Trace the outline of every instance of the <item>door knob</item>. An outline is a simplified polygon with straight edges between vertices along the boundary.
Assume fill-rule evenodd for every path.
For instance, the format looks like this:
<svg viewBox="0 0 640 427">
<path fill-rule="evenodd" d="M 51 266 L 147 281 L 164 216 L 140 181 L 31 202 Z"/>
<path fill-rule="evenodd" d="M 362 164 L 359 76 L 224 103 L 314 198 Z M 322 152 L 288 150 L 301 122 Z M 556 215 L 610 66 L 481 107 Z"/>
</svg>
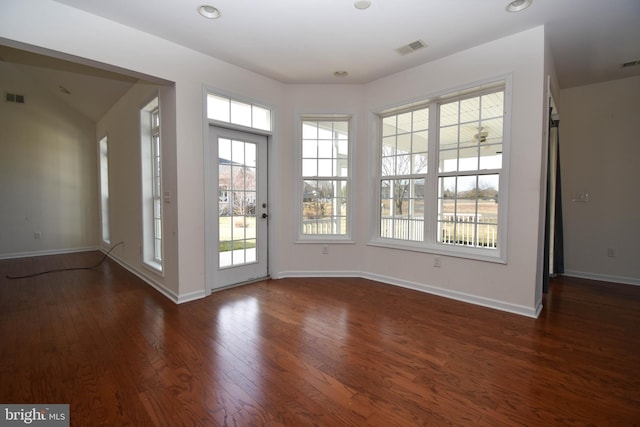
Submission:
<svg viewBox="0 0 640 427">
<path fill-rule="evenodd" d="M 263 213 L 262 216 L 263 219 L 265 219 L 269 216 L 268 215 L 267 213 Z"/>
</svg>

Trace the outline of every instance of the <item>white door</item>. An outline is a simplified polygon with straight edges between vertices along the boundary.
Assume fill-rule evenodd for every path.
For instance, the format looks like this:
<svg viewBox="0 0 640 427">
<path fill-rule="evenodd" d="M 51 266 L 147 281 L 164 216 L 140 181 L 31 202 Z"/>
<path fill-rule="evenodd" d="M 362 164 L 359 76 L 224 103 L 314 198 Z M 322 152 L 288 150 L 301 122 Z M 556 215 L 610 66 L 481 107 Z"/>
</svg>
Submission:
<svg viewBox="0 0 640 427">
<path fill-rule="evenodd" d="M 267 252 L 268 245 L 267 164 L 267 136 L 210 126 L 208 169 L 206 190 L 208 194 L 207 211 L 208 232 L 207 279 L 210 292 L 237 284 L 267 277 L 268 273 Z"/>
</svg>

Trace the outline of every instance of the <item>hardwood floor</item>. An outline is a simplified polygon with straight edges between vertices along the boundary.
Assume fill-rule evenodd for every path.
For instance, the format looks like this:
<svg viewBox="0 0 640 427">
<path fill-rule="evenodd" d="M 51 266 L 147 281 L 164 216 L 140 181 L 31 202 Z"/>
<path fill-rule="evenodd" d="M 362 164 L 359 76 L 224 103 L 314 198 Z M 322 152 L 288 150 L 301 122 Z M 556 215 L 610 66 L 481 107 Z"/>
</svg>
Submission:
<svg viewBox="0 0 640 427">
<path fill-rule="evenodd" d="M 568 425 L 625 426 L 640 425 L 640 287 L 565 278 L 553 280 L 541 317 L 531 319 L 361 279 L 289 279 L 264 281 L 220 292 L 199 301 L 176 305 L 110 260 L 93 270 L 70 271 L 10 281 L 5 276 L 94 263 L 102 255 L 96 252 L 0 261 L 0 403 L 69 403 L 72 426 L 365 426 L 564 426 Z"/>
</svg>

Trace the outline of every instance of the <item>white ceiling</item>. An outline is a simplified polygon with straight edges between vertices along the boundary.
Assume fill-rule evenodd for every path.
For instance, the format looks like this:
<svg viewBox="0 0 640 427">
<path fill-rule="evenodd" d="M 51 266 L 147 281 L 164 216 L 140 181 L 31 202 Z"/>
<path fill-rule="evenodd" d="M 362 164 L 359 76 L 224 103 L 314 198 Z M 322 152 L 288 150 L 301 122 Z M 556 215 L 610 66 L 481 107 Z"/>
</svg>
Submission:
<svg viewBox="0 0 640 427">
<path fill-rule="evenodd" d="M 62 3 L 144 31 L 287 83 L 326 83 L 340 81 L 352 83 L 362 83 L 490 41 L 544 24 L 548 26 L 551 47 L 562 87 L 570 87 L 622 77 L 620 66 L 624 62 L 640 59 L 640 0 L 534 0 L 533 5 L 524 11 L 515 14 L 504 11 L 509 0 L 371 0 L 371 7 L 365 10 L 356 9 L 352 0 L 154 0 L 55 0 Z M 222 17 L 211 21 L 198 15 L 196 8 L 203 3 L 213 5 L 221 11 Z M 397 54 L 395 49 L 419 39 L 429 46 L 404 57 Z M 332 74 L 338 70 L 347 70 L 348 78 L 337 79 Z"/>
<path fill-rule="evenodd" d="M 122 23 L 286 83 L 364 83 L 502 37 L 545 24 L 561 88 L 566 88 L 632 76 L 640 74 L 640 66 L 622 69 L 620 64 L 640 59 L 640 0 L 533 0 L 533 6 L 517 14 L 505 12 L 506 0 L 371 0 L 371 7 L 365 10 L 355 9 L 353 0 L 156 0 L 55 0 L 61 3 Z M 58 65 L 54 73 L 40 73 L 38 79 L 57 90 L 60 84 L 53 79 L 67 79 L 69 71 Z M 197 6 L 210 3 L 222 12 L 220 19 L 208 20 L 198 15 Z M 394 50 L 417 40 L 423 40 L 428 46 L 403 57 Z M 0 57 L 12 62 L 12 54 L 0 50 Z M 334 77 L 333 72 L 347 70 L 348 77 Z M 103 93 L 120 93 L 112 86 Z M 38 73 L 32 62 L 30 71 L 35 77 Z M 85 68 L 81 73 L 91 75 L 90 68 Z M 123 82 L 116 76 L 116 87 Z M 110 78 L 98 73 L 97 78 Z"/>
</svg>

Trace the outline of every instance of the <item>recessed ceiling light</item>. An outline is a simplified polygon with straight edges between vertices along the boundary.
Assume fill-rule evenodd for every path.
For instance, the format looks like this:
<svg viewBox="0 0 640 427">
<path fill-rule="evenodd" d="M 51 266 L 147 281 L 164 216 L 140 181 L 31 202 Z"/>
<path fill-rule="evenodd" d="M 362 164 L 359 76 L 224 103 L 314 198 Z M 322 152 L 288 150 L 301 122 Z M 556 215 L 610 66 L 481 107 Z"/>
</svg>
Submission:
<svg viewBox="0 0 640 427">
<path fill-rule="evenodd" d="M 354 4 L 355 8 L 362 10 L 369 8 L 371 4 L 371 1 L 369 0 L 356 0 Z"/>
<path fill-rule="evenodd" d="M 204 17 L 210 19 L 215 19 L 220 18 L 221 14 L 219 10 L 213 6 L 209 5 L 202 5 L 197 8 L 199 14 Z"/>
<path fill-rule="evenodd" d="M 533 0 L 513 0 L 505 8 L 507 12 L 513 12 L 511 13 L 519 12 L 527 8 L 531 5 Z"/>
<path fill-rule="evenodd" d="M 346 77 L 348 74 L 348 72 L 344 70 L 339 70 L 341 71 L 335 71 L 334 74 L 335 77 Z"/>
</svg>

